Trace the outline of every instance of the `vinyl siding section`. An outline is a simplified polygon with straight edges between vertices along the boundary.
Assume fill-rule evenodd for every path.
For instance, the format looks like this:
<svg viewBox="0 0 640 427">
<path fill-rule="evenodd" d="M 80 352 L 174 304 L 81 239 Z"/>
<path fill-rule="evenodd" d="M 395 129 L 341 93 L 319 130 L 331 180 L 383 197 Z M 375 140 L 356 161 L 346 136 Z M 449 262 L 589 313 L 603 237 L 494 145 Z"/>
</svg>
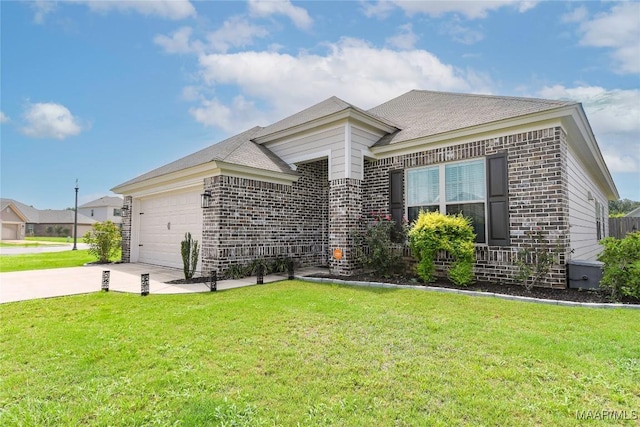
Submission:
<svg viewBox="0 0 640 427">
<path fill-rule="evenodd" d="M 327 157 L 327 152 L 331 155 L 329 168 L 331 172 L 330 180 L 337 179 L 345 177 L 345 127 L 343 122 L 342 124 L 318 130 L 275 142 L 265 144 L 265 147 L 272 151 L 276 155 L 288 163 L 302 163 Z"/>
<path fill-rule="evenodd" d="M 570 258 L 574 260 L 595 260 L 600 252 L 602 247 L 598 244 L 597 237 L 595 204 L 597 200 L 604 208 L 604 216 L 603 221 L 605 228 L 604 237 L 608 235 L 608 202 L 603 192 L 599 190 L 590 176 L 577 157 L 569 149 L 567 164 L 568 173 L 569 205 L 569 236 L 571 253 Z M 588 200 L 590 192 L 594 200 Z"/>
<path fill-rule="evenodd" d="M 381 138 L 384 134 L 380 132 L 374 133 L 354 125 L 351 125 L 351 165 L 352 171 L 351 178 L 363 180 L 364 178 L 364 153 L 368 151 L 371 146 Z"/>
</svg>

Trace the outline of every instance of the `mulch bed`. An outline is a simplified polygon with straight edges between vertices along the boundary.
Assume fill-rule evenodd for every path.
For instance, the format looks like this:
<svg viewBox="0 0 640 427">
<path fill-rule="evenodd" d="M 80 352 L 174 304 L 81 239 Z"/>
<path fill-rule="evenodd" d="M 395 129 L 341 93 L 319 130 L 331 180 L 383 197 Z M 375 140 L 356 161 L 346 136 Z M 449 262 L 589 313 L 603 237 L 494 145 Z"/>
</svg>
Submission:
<svg viewBox="0 0 640 427">
<path fill-rule="evenodd" d="M 628 304 L 640 304 L 640 300 L 632 298 L 625 298 L 619 301 L 613 301 L 606 295 L 600 292 L 592 290 L 583 290 L 570 288 L 564 289 L 557 289 L 536 287 L 529 291 L 520 285 L 500 284 L 485 282 L 477 282 L 466 287 L 461 287 L 454 284 L 445 279 L 438 279 L 434 282 L 426 284 L 415 278 L 409 278 L 402 276 L 394 276 L 387 278 L 376 276 L 369 274 L 362 274 L 345 277 L 327 274 L 317 274 L 309 277 L 327 278 L 352 281 L 378 282 L 402 285 L 421 286 L 430 286 L 454 289 L 467 290 L 543 299 L 589 303 L 610 303 L 614 302 Z"/>
<path fill-rule="evenodd" d="M 530 292 L 520 285 L 500 284 L 485 282 L 477 282 L 466 287 L 458 286 L 445 279 L 439 278 L 434 282 L 427 284 L 423 283 L 420 279 L 401 276 L 393 276 L 386 278 L 369 274 L 359 274 L 346 277 L 328 274 L 315 274 L 308 277 L 326 278 L 351 281 L 378 282 L 401 285 L 420 286 L 430 286 L 454 289 L 467 290 L 543 299 L 589 303 L 607 303 L 640 304 L 640 299 L 624 298 L 619 301 L 613 301 L 606 295 L 600 292 L 592 290 L 583 290 L 570 288 L 558 289 L 535 287 Z M 186 284 L 209 283 L 210 277 L 196 277 L 188 280 L 180 279 L 165 283 L 172 284 Z"/>
<path fill-rule="evenodd" d="M 171 284 L 192 284 L 205 283 L 209 283 L 210 279 L 210 277 L 193 277 L 195 278 L 187 279 L 179 279 L 166 282 L 164 283 Z"/>
</svg>

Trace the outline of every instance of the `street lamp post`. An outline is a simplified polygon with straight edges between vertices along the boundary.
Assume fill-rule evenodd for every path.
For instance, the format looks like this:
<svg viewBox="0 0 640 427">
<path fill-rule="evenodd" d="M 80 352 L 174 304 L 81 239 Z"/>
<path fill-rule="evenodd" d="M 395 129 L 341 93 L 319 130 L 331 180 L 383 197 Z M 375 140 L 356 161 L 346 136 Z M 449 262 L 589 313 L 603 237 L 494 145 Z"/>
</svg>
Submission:
<svg viewBox="0 0 640 427">
<path fill-rule="evenodd" d="M 75 193 L 75 199 L 74 220 L 74 244 L 72 250 L 77 250 L 77 217 L 78 197 L 78 192 L 79 188 L 78 185 L 78 181 L 76 178 Z"/>
</svg>

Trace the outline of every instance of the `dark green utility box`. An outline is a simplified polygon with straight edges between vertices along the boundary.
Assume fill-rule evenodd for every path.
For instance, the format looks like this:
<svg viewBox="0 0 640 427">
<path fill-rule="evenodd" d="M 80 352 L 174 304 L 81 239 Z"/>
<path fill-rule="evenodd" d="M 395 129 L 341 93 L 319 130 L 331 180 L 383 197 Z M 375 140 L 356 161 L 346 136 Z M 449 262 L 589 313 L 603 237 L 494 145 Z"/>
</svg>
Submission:
<svg viewBox="0 0 640 427">
<path fill-rule="evenodd" d="M 572 260 L 567 263 L 568 284 L 569 288 L 590 289 L 597 289 L 602 278 L 603 272 L 602 273 L 603 263 L 598 261 L 588 261 Z"/>
</svg>

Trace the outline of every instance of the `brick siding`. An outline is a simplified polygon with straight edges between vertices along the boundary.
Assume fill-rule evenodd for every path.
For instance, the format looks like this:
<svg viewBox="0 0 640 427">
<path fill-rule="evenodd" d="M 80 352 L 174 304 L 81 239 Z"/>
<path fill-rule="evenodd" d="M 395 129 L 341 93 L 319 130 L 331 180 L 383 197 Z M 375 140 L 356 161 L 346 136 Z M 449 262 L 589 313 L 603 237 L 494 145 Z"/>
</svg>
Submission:
<svg viewBox="0 0 640 427">
<path fill-rule="evenodd" d="M 122 240 L 121 246 L 122 248 L 122 257 L 121 255 L 122 262 L 128 263 L 131 259 L 131 230 L 133 207 L 133 200 L 131 196 L 124 196 L 123 208 L 122 213 L 123 213 L 121 226 Z"/>
<path fill-rule="evenodd" d="M 363 213 L 374 211 L 389 213 L 389 171 L 484 157 L 507 150 L 508 156 L 509 190 L 509 214 L 511 247 L 477 245 L 475 272 L 478 280 L 506 283 L 514 283 L 517 269 L 514 265 L 517 252 L 528 244 L 526 233 L 539 227 L 553 242 L 554 248 L 557 243 L 561 248 L 562 253 L 543 284 L 550 287 L 566 287 L 566 261 L 569 248 L 567 149 L 566 135 L 561 127 L 555 127 L 429 150 L 372 161 L 365 162 L 365 180 L 363 186 Z M 444 275 L 449 261 L 445 255 L 436 260 L 439 275 Z"/>
<path fill-rule="evenodd" d="M 279 184 L 249 179 L 226 176 L 218 176 L 205 179 L 204 189 L 212 192 L 212 205 L 203 211 L 202 254 L 202 272 L 216 270 L 221 274 L 232 264 L 247 264 L 258 258 L 271 259 L 278 257 L 293 257 L 299 267 L 326 264 L 328 251 L 328 162 L 324 160 L 298 165 L 299 180 L 291 185 Z"/>
</svg>

